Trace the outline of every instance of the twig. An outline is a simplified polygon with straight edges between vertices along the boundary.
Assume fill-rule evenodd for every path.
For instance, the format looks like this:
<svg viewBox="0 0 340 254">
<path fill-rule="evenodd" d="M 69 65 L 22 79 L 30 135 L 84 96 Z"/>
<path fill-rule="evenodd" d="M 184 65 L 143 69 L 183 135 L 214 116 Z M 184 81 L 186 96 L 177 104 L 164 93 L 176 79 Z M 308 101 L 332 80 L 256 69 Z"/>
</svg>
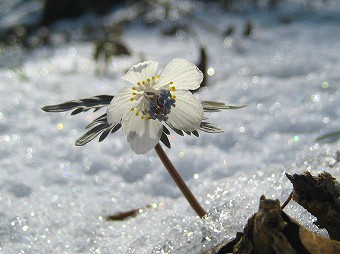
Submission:
<svg viewBox="0 0 340 254">
<path fill-rule="evenodd" d="M 286 207 L 292 198 L 293 192 L 293 190 L 289 195 L 286 201 L 282 204 L 281 209 L 282 210 Z"/>
</svg>

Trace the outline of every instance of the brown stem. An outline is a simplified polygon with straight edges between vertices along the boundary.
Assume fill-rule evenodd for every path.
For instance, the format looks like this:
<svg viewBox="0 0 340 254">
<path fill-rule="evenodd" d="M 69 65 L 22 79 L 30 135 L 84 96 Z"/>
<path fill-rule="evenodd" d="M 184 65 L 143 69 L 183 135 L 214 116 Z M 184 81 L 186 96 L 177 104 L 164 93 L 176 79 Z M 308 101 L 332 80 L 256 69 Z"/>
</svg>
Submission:
<svg viewBox="0 0 340 254">
<path fill-rule="evenodd" d="M 155 149 L 158 155 L 171 176 L 181 191 L 188 201 L 191 206 L 195 211 L 198 215 L 201 218 L 207 214 L 207 213 L 198 202 L 192 193 L 179 174 L 165 153 L 160 144 L 155 145 Z"/>
</svg>

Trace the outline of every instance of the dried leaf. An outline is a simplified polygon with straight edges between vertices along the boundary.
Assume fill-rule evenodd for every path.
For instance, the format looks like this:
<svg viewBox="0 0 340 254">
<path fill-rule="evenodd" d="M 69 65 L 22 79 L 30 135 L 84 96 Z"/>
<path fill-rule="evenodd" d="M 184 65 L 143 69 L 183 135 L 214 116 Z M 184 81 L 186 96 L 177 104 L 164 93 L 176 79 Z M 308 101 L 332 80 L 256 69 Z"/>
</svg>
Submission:
<svg viewBox="0 0 340 254">
<path fill-rule="evenodd" d="M 224 254 L 229 253 L 233 250 L 233 253 L 252 254 L 333 254 L 340 253 L 340 242 L 326 238 L 310 231 L 302 226 L 282 211 L 278 200 L 270 200 L 261 195 L 260 202 L 259 211 L 252 216 L 245 227 L 243 234 L 239 233 L 237 238 L 240 239 L 216 247 L 212 250 L 206 253 Z M 214 251 L 217 247 L 219 252 Z"/>
<path fill-rule="evenodd" d="M 148 209 L 155 207 L 155 206 L 150 204 L 140 208 L 134 209 L 124 212 L 120 212 L 113 215 L 107 216 L 106 219 L 110 221 L 115 220 L 124 220 L 128 218 L 129 217 L 134 217 L 143 212 L 143 210 Z"/>
<path fill-rule="evenodd" d="M 340 240 L 340 184 L 329 173 L 325 172 L 314 178 L 308 171 L 300 175 L 296 174 L 293 175 L 285 174 L 292 183 L 294 187 L 293 199 L 297 202 L 317 218 L 316 225 L 321 228 L 325 228 L 328 232 L 331 239 Z"/>
<path fill-rule="evenodd" d="M 339 241 L 332 240 L 319 235 L 315 233 L 310 231 L 303 227 L 300 227 L 299 235 L 302 242 L 305 247 L 308 251 L 309 253 L 316 254 L 335 254 L 340 253 L 340 245 Z"/>
</svg>

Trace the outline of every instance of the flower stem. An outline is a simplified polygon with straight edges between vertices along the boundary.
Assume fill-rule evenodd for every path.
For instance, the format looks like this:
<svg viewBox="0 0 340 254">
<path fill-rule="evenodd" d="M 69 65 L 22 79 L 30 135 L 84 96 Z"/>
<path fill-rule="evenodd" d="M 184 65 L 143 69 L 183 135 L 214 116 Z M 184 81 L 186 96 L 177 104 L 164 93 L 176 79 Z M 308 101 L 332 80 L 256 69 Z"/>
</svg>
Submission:
<svg viewBox="0 0 340 254">
<path fill-rule="evenodd" d="M 195 211 L 200 218 L 201 216 L 201 218 L 207 214 L 207 213 L 198 202 L 184 181 L 171 162 L 165 153 L 163 149 L 160 144 L 155 145 L 155 149 L 158 155 L 171 176 L 181 191 L 188 201 L 191 206 Z"/>
</svg>

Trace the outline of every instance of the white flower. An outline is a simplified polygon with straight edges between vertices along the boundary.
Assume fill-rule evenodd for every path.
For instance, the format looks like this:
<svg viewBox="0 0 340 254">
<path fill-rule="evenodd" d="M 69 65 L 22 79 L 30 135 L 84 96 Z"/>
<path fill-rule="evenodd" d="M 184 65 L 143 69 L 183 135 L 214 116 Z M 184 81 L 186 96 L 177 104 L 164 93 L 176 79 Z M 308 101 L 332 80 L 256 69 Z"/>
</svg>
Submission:
<svg viewBox="0 0 340 254">
<path fill-rule="evenodd" d="M 167 65 L 162 73 L 159 76 L 157 72 L 158 63 L 154 61 L 147 61 L 136 65 L 131 68 L 123 78 L 125 80 L 131 83 L 131 86 L 120 90 L 117 95 L 113 98 L 107 110 L 107 119 L 108 123 L 114 125 L 121 124 L 133 151 L 139 154 L 145 154 L 157 144 L 162 136 L 163 128 L 162 121 L 165 121 L 176 129 L 186 131 L 194 131 L 200 128 L 203 117 L 203 108 L 201 102 L 194 97 L 189 90 L 198 89 L 203 79 L 203 73 L 192 63 L 182 59 L 174 59 Z"/>
</svg>

